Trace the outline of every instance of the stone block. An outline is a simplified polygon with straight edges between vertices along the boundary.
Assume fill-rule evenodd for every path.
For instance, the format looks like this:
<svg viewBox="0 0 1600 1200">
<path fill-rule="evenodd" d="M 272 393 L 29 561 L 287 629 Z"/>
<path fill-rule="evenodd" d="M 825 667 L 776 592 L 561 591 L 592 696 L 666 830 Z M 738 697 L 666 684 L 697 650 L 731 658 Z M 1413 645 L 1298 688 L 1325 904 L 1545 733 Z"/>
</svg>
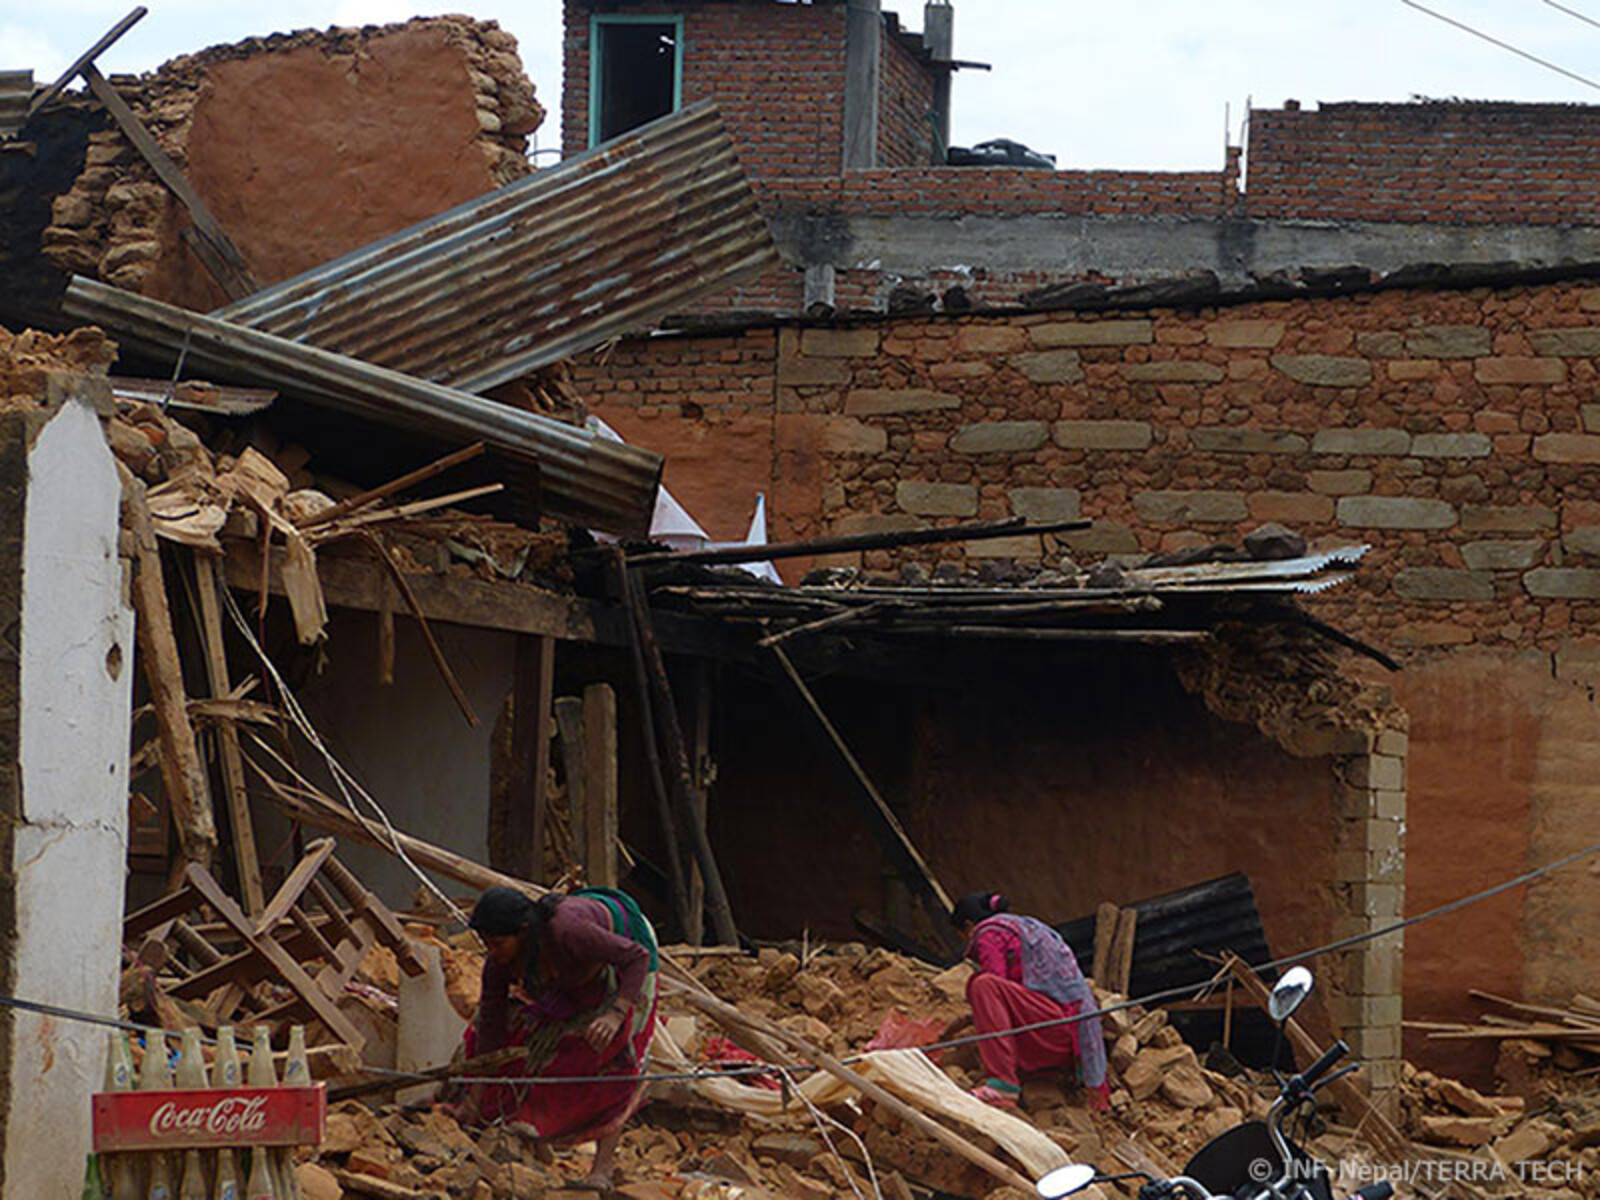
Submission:
<svg viewBox="0 0 1600 1200">
<path fill-rule="evenodd" d="M 1411 600 L 1434 601 L 1464 600 L 1469 601 L 1488 601 L 1494 598 L 1492 575 L 1486 570 L 1464 570 L 1453 568 L 1416 567 L 1400 569 L 1394 576 L 1392 586 L 1396 594 Z"/>
<path fill-rule="evenodd" d="M 1043 554 L 1042 537 L 1037 534 L 1022 534 L 1008 537 L 984 539 L 968 543 L 965 549 L 966 556 L 970 559 L 1014 559 L 1038 563 Z"/>
<path fill-rule="evenodd" d="M 1600 570 L 1585 568 L 1565 568 L 1545 567 L 1528 571 L 1523 577 L 1523 583 L 1529 594 L 1537 598 L 1562 599 L 1600 599 Z"/>
<path fill-rule="evenodd" d="M 1134 554 L 1140 552 L 1142 548 L 1134 531 L 1126 525 L 1115 522 L 1097 520 L 1089 529 L 1064 533 L 1057 537 L 1071 552 L 1087 554 Z"/>
<path fill-rule="evenodd" d="M 1256 521 L 1277 522 L 1293 526 L 1297 524 L 1324 524 L 1333 521 L 1336 506 L 1330 497 L 1313 493 L 1279 492 L 1251 493 L 1248 499 L 1250 515 Z"/>
<path fill-rule="evenodd" d="M 1379 789 L 1374 792 L 1374 811 L 1373 815 L 1381 819 L 1396 820 L 1404 820 L 1406 805 L 1406 791 L 1396 789 Z"/>
<path fill-rule="evenodd" d="M 1434 433 L 1413 435 L 1410 450 L 1411 456 L 1427 458 L 1473 458 L 1489 456 L 1492 449 L 1491 439 L 1486 435 L 1479 433 Z"/>
<path fill-rule="evenodd" d="M 1049 428 L 1045 421 L 998 421 L 963 426 L 950 438 L 949 447 L 953 452 L 964 454 L 1017 453 L 1036 450 L 1044 446 L 1049 439 Z"/>
<path fill-rule="evenodd" d="M 1242 493 L 1222 491 L 1182 490 L 1135 493 L 1133 497 L 1133 509 L 1144 521 L 1168 523 L 1221 523 L 1232 524 L 1247 519 L 1249 514 L 1246 498 Z"/>
<path fill-rule="evenodd" d="M 1312 451 L 1319 454 L 1367 456 L 1403 456 L 1409 453 L 1411 438 L 1407 431 L 1396 429 L 1380 429 L 1349 428 L 1320 430 L 1313 436 Z"/>
<path fill-rule="evenodd" d="M 1163 383 L 1202 383 L 1217 382 L 1223 379 L 1226 373 L 1222 366 L 1202 361 L 1186 360 L 1167 361 L 1127 364 L 1121 368 L 1123 377 L 1130 382 Z"/>
<path fill-rule="evenodd" d="M 1375 744 L 1377 751 L 1382 754 L 1399 757 L 1405 757 L 1408 752 L 1409 738 L 1407 733 L 1397 730 L 1383 730 L 1378 733 Z"/>
<path fill-rule="evenodd" d="M 1534 438 L 1532 445 L 1532 454 L 1535 459 L 1542 462 L 1591 464 L 1600 463 L 1600 434 L 1548 433 Z"/>
<path fill-rule="evenodd" d="M 1206 341 L 1215 346 L 1230 348 L 1272 348 L 1278 345 L 1285 333 L 1285 322 L 1273 320 L 1245 319 L 1214 321 L 1205 328 Z"/>
<path fill-rule="evenodd" d="M 1056 444 L 1065 449 L 1138 450 L 1147 448 L 1152 442 L 1152 431 L 1149 423 L 1124 420 L 1061 420 L 1054 423 L 1051 433 Z"/>
<path fill-rule="evenodd" d="M 874 455 L 883 453 L 887 447 L 887 432 L 882 428 L 869 425 L 853 417 L 825 417 L 821 425 L 821 446 L 827 452 L 841 454 L 863 454 Z"/>
<path fill-rule="evenodd" d="M 1442 363 L 1437 359 L 1400 359 L 1388 361 L 1385 365 L 1386 373 L 1391 381 L 1403 383 L 1436 378 L 1441 373 Z"/>
<path fill-rule="evenodd" d="M 909 389 L 853 389 L 846 394 L 844 413 L 856 416 L 898 414 L 922 412 L 959 408 L 962 398 L 953 394 L 927 389 Z"/>
<path fill-rule="evenodd" d="M 1600 404 L 1583 404 L 1580 409 L 1582 424 L 1585 431 L 1591 433 L 1600 433 Z"/>
<path fill-rule="evenodd" d="M 856 534 L 900 532 L 928 528 L 927 522 L 907 513 L 849 513 L 829 522 L 829 534 L 842 536 Z"/>
<path fill-rule="evenodd" d="M 1462 557 L 1468 568 L 1476 572 L 1500 570 L 1524 570 L 1533 566 L 1543 557 L 1545 543 L 1537 539 L 1510 541 L 1475 541 L 1461 546 Z"/>
<path fill-rule="evenodd" d="M 1084 377 L 1078 353 L 1073 350 L 1060 350 L 1032 352 L 1013 356 L 1010 361 L 1032 382 L 1044 384 L 1081 382 Z"/>
<path fill-rule="evenodd" d="M 1472 325 L 1440 325 L 1423 327 L 1407 332 L 1405 339 L 1406 350 L 1412 355 L 1421 358 L 1454 359 L 1483 357 L 1492 352 L 1492 339 L 1488 329 Z"/>
<path fill-rule="evenodd" d="M 977 515 L 978 493 L 975 485 L 903 480 L 896 484 L 896 503 L 907 512 L 929 516 L 952 516 L 969 517 Z"/>
<path fill-rule="evenodd" d="M 1199 427 L 1190 432 L 1191 445 L 1198 450 L 1216 453 L 1244 453 L 1297 454 L 1308 450 L 1308 440 L 1301 434 L 1284 431 L 1257 430 L 1227 427 Z"/>
<path fill-rule="evenodd" d="M 1012 512 L 1031 521 L 1050 522 L 1078 519 L 1081 515 L 1081 494 L 1076 488 L 1020 487 L 1009 490 L 1009 496 Z"/>
<path fill-rule="evenodd" d="M 802 330 L 800 337 L 800 351 L 803 356 L 832 358 L 871 357 L 877 354 L 880 342 L 879 330 L 872 327 L 851 328 L 819 328 Z"/>
<path fill-rule="evenodd" d="M 1559 646 L 1555 655 L 1555 673 L 1557 678 L 1564 681 L 1592 686 L 1600 686 L 1600 644 L 1573 641 L 1569 639 Z"/>
<path fill-rule="evenodd" d="M 1274 355 L 1271 359 L 1272 366 L 1295 381 L 1313 386 L 1340 387 L 1364 386 L 1372 381 L 1372 367 L 1367 359 L 1316 354 L 1301 355 Z"/>
<path fill-rule="evenodd" d="M 1568 531 L 1562 535 L 1562 543 L 1565 549 L 1571 553 L 1592 556 L 1600 556 L 1600 526 L 1585 526 Z"/>
<path fill-rule="evenodd" d="M 1404 759 L 1387 755 L 1371 754 L 1353 758 L 1346 767 L 1345 776 L 1350 784 L 1358 788 L 1399 790 L 1404 788 L 1405 768 Z"/>
<path fill-rule="evenodd" d="M 1308 484 L 1313 491 L 1330 496 L 1360 495 L 1370 491 L 1373 479 L 1372 472 L 1365 469 L 1349 469 L 1334 471 L 1311 471 L 1308 476 Z"/>
<path fill-rule="evenodd" d="M 1487 385 L 1535 385 L 1560 383 L 1566 381 L 1567 369 L 1563 359 L 1513 356 L 1478 359 L 1474 369 L 1476 382 Z"/>
<path fill-rule="evenodd" d="M 1405 353 L 1404 339 L 1400 333 L 1393 330 L 1356 333 L 1355 346 L 1361 356 L 1369 358 L 1399 358 Z"/>
<path fill-rule="evenodd" d="M 973 325 L 963 327 L 957 332 L 956 345 L 959 352 L 971 355 L 1005 354 L 1026 349 L 1029 343 L 1026 330 L 1006 325 Z"/>
<path fill-rule="evenodd" d="M 777 363 L 776 380 L 778 387 L 840 386 L 850 383 L 851 374 L 849 365 L 841 359 L 780 355 Z"/>
<path fill-rule="evenodd" d="M 1452 506 L 1440 500 L 1403 497 L 1349 496 L 1337 501 L 1337 519 L 1341 525 L 1358 528 L 1393 529 L 1446 529 L 1456 524 L 1457 514 Z"/>
<path fill-rule="evenodd" d="M 1109 319 L 1090 321 L 1050 322 L 1031 327 L 1028 331 L 1036 348 L 1041 349 L 1088 346 L 1114 346 L 1152 343 L 1154 339 L 1154 324 L 1150 319 Z"/>
<path fill-rule="evenodd" d="M 1585 327 L 1528 331 L 1527 337 L 1536 354 L 1544 356 L 1587 357 L 1600 356 L 1600 327 Z"/>
<path fill-rule="evenodd" d="M 1557 524 L 1557 515 L 1553 509 L 1537 505 L 1517 506 L 1469 505 L 1464 506 L 1461 511 L 1461 528 L 1467 532 L 1520 533 L 1533 533 L 1553 530 Z"/>
<path fill-rule="evenodd" d="M 1343 1030 L 1343 1037 L 1351 1047 L 1352 1059 L 1365 1063 L 1377 1059 L 1397 1058 L 1401 1052 L 1402 1029 L 1392 1026 L 1355 1026 Z M 1398 961 L 1392 968 L 1386 964 L 1379 967 L 1378 971 L 1385 975 L 1392 973 L 1398 978 Z M 1357 962 L 1367 956 L 1355 955 Z"/>
</svg>

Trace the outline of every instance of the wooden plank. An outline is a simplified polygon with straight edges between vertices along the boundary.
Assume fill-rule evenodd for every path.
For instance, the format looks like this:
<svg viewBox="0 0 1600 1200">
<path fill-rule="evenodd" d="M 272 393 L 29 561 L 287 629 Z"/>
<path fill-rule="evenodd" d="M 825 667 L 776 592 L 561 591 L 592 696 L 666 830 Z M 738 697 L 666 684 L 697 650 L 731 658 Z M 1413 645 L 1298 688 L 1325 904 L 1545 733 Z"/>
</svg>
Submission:
<svg viewBox="0 0 1600 1200">
<path fill-rule="evenodd" d="M 616 887 L 618 883 L 617 856 L 618 799 L 617 716 L 615 693 L 609 684 L 598 683 L 584 688 L 582 704 L 584 806 L 577 832 L 587 882 L 592 886 Z"/>
<path fill-rule="evenodd" d="M 1114 990 L 1124 995 L 1130 995 L 1131 973 L 1138 915 L 1136 908 L 1129 907 L 1120 911 L 1110 951 L 1110 964 L 1111 984 Z"/>
<path fill-rule="evenodd" d="M 485 450 L 485 443 L 479 441 L 413 471 L 339 502 L 331 507 L 300 522 L 300 528 L 307 529 L 331 521 L 435 477 L 482 454 Z"/>
<path fill-rule="evenodd" d="M 31 119 L 36 113 L 53 100 L 88 66 L 149 12 L 143 5 L 137 7 L 119 21 L 69 66 L 55 82 L 32 99 L 27 111 L 27 119 Z"/>
<path fill-rule="evenodd" d="M 211 254 L 202 256 L 202 261 L 230 299 L 242 299 L 260 289 L 251 276 L 242 257 L 183 174 L 115 89 L 92 63 L 85 63 L 79 71 L 94 95 L 107 110 L 159 178 L 189 210 L 197 238 L 203 240 Z"/>
<path fill-rule="evenodd" d="M 819 704 L 781 646 L 773 646 L 770 650 L 810 726 L 819 736 L 817 740 L 839 767 L 879 843 L 894 862 L 924 908 L 934 929 L 940 931 L 946 930 L 953 905 L 948 894 L 908 835 L 897 817 Z"/>
<path fill-rule="evenodd" d="M 517 639 L 513 677 L 511 764 L 505 829 L 507 866 L 516 873 L 538 882 L 543 882 L 543 855 L 547 817 L 547 778 L 549 769 L 554 678 L 555 641 L 547 636 L 524 636 Z"/>
<path fill-rule="evenodd" d="M 389 686 L 395 683 L 396 637 L 394 608 L 391 601 L 393 594 L 392 586 L 385 585 L 380 592 L 380 607 L 377 614 L 378 646 L 378 682 L 380 686 Z"/>
<path fill-rule="evenodd" d="M 711 665 L 701 658 L 693 662 L 691 705 L 691 803 L 692 818 L 703 832 L 708 829 L 709 783 L 712 768 L 710 746 L 711 733 L 712 677 Z M 683 934 L 690 945 L 699 946 L 704 938 L 704 878 L 697 863 L 692 863 L 687 882 L 687 925 Z"/>
<path fill-rule="evenodd" d="M 332 855 L 335 845 L 332 838 L 323 838 L 311 843 L 303 856 L 280 886 L 255 922 L 255 931 L 258 936 L 270 936 L 278 924 L 289 916 L 290 910 L 297 905 L 312 879 Z"/>
<path fill-rule="evenodd" d="M 237 730 L 233 722 L 218 722 L 215 731 L 222 779 L 227 802 L 239 885 L 246 912 L 253 916 L 261 913 L 265 900 L 258 851 Z M 209 684 L 213 698 L 221 698 L 231 693 L 222 622 L 218 580 L 212 558 L 197 551 L 194 558 L 198 607 Z"/>
<path fill-rule="evenodd" d="M 161 774 L 185 861 L 209 866 L 218 845 L 206 775 L 198 754 L 193 727 L 190 723 L 175 634 L 168 605 L 159 548 L 146 502 L 144 485 L 118 464 L 124 487 L 124 512 L 134 543 L 135 569 L 132 588 L 139 658 L 155 714 Z"/>
<path fill-rule="evenodd" d="M 1093 958 L 1091 976 L 1100 987 L 1111 991 L 1110 974 L 1111 949 L 1116 932 L 1120 910 L 1114 903 L 1102 902 L 1098 906 L 1096 912 Z"/>
</svg>

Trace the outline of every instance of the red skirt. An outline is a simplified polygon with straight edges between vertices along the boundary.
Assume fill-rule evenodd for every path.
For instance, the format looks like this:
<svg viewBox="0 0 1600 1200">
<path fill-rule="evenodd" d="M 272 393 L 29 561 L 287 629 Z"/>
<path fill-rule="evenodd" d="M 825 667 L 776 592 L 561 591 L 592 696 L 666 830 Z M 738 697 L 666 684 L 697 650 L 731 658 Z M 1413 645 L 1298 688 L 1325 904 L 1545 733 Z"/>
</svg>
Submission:
<svg viewBox="0 0 1600 1200">
<path fill-rule="evenodd" d="M 646 1053 L 655 1028 L 657 1014 L 653 994 L 640 999 L 649 1007 L 642 1020 L 631 1014 L 611 1043 L 598 1052 L 588 1045 L 580 1028 L 559 1040 L 553 1057 L 532 1074 L 520 1060 L 501 1069 L 499 1074 L 514 1078 L 615 1077 L 583 1082 L 539 1082 L 479 1086 L 475 1109 L 482 1121 L 522 1122 L 532 1127 L 541 1138 L 571 1142 L 594 1140 L 619 1129 L 638 1106 L 645 1092 Z M 523 1046 L 545 1023 L 533 1005 L 524 1005 L 513 1011 L 507 1047 Z M 464 1035 L 466 1056 L 471 1057 L 476 1053 L 476 1030 L 470 1025 Z"/>
</svg>

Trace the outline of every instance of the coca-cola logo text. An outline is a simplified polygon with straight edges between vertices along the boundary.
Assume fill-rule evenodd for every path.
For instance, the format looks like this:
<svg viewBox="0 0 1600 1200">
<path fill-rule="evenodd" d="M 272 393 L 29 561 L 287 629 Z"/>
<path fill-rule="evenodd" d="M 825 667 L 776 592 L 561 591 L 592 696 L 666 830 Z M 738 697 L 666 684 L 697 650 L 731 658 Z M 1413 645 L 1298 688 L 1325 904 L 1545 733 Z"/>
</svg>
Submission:
<svg viewBox="0 0 1600 1200">
<path fill-rule="evenodd" d="M 220 1137 L 258 1133 L 266 1126 L 268 1096 L 260 1095 L 253 1097 L 228 1096 L 210 1103 L 200 1102 L 185 1105 L 171 1099 L 163 1103 L 151 1114 L 148 1128 L 151 1136 L 161 1138 L 179 1135 L 206 1135 Z"/>
</svg>

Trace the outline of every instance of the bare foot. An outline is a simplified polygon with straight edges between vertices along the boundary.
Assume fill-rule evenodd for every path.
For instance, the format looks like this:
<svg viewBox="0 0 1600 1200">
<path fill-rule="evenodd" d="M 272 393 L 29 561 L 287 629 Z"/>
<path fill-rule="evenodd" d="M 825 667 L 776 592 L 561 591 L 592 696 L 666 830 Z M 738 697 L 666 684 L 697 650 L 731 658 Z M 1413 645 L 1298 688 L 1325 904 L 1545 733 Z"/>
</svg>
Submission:
<svg viewBox="0 0 1600 1200">
<path fill-rule="evenodd" d="M 612 1191 L 614 1183 L 613 1171 L 608 1170 L 604 1171 L 592 1171 L 575 1185 L 578 1189 L 591 1190 L 602 1193 L 606 1193 Z"/>
</svg>

